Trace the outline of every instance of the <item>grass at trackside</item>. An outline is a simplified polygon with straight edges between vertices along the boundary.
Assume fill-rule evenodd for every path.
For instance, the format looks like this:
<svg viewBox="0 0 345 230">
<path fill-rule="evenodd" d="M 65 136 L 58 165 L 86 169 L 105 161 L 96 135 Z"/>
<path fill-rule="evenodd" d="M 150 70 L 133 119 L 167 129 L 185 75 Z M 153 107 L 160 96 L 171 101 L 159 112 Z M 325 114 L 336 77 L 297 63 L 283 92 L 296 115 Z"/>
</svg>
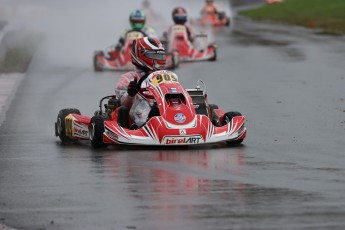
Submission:
<svg viewBox="0 0 345 230">
<path fill-rule="evenodd" d="M 263 20 L 276 21 L 284 23 L 293 24 L 315 29 L 321 29 L 328 33 L 335 34 L 345 34 L 345 0 L 286 0 L 281 3 L 268 5 L 255 9 L 240 12 L 241 15 L 247 16 L 257 20 Z"/>
</svg>

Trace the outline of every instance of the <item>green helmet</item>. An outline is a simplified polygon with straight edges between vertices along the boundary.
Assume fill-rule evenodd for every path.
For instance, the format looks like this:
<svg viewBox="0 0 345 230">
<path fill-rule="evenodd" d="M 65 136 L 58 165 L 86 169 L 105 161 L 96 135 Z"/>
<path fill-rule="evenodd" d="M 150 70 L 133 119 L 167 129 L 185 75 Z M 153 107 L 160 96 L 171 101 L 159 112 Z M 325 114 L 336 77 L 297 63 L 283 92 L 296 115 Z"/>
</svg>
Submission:
<svg viewBox="0 0 345 230">
<path fill-rule="evenodd" d="M 145 25 L 146 17 L 143 11 L 141 10 L 135 10 L 130 14 L 129 18 L 130 24 L 133 30 L 134 29 L 139 30 L 143 29 Z"/>
</svg>

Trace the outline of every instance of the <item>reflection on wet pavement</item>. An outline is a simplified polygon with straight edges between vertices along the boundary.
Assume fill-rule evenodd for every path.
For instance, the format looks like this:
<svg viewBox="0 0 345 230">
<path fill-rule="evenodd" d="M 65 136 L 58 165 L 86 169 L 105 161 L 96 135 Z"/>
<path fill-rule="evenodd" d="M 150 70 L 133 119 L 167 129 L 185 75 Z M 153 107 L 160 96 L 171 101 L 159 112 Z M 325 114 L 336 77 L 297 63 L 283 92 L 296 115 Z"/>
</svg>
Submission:
<svg viewBox="0 0 345 230">
<path fill-rule="evenodd" d="M 255 46 L 262 46 L 271 47 L 276 51 L 280 52 L 284 58 L 285 61 L 300 61 L 305 60 L 305 56 L 301 47 L 296 47 L 295 43 L 293 39 L 289 38 L 287 28 L 286 31 L 280 29 L 281 31 L 274 29 L 270 29 L 270 27 L 260 28 L 255 27 L 253 24 L 249 23 L 245 20 L 241 21 L 241 18 L 239 18 L 236 26 L 232 32 L 231 37 L 231 41 L 236 44 L 246 47 Z"/>
</svg>

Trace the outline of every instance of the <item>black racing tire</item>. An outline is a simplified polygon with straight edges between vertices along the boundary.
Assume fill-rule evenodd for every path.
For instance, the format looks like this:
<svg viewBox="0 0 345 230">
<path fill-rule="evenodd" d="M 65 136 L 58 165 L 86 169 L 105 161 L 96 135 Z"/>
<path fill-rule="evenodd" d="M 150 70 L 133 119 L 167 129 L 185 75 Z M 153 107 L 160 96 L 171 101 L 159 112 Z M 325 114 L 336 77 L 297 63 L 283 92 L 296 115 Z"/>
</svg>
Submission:
<svg viewBox="0 0 345 230">
<path fill-rule="evenodd" d="M 243 115 L 239 112 L 235 111 L 230 111 L 232 112 L 228 112 L 224 114 L 222 121 L 222 125 L 226 125 L 227 123 L 231 122 L 232 118 L 237 116 L 241 116 Z"/>
<path fill-rule="evenodd" d="M 214 104 L 208 104 L 210 113 L 209 116 L 210 119 L 213 124 L 213 125 L 218 126 L 219 126 L 218 122 L 214 119 L 213 114 L 213 110 L 215 109 L 219 109 L 218 105 Z"/>
<path fill-rule="evenodd" d="M 103 70 L 98 64 L 97 58 L 99 57 L 97 56 L 102 56 L 103 54 L 103 52 L 101 51 L 96 51 L 93 58 L 93 62 L 94 70 L 95 72 L 99 72 Z"/>
<path fill-rule="evenodd" d="M 104 120 L 105 120 L 103 116 L 95 115 L 97 116 L 92 117 L 90 122 L 89 133 L 89 137 L 91 144 L 92 147 L 96 149 L 97 148 L 101 148 L 106 147 L 106 145 L 103 141 L 103 134 L 105 129 L 104 126 Z"/>
<path fill-rule="evenodd" d="M 215 109 L 219 109 L 218 105 L 214 104 L 208 104 L 210 113 L 210 120 L 212 118 L 213 110 Z"/>
<path fill-rule="evenodd" d="M 226 141 L 227 145 L 238 145 L 242 143 L 243 141 L 243 139 L 239 139 L 241 140 L 236 140 Z"/>
<path fill-rule="evenodd" d="M 66 108 L 68 109 L 63 109 L 59 111 L 57 118 L 57 122 L 55 124 L 55 135 L 59 137 L 62 143 L 67 143 L 71 141 L 71 140 L 66 134 L 65 118 L 70 114 L 81 114 L 79 110 L 74 108 Z"/>
<path fill-rule="evenodd" d="M 216 61 L 217 59 L 217 51 L 216 47 L 214 47 L 214 51 L 212 52 L 214 52 L 214 56 L 209 59 L 209 61 Z"/>
<path fill-rule="evenodd" d="M 211 112 L 211 114 L 214 109 L 219 109 L 218 105 L 214 104 L 209 104 L 209 107 Z"/>
<path fill-rule="evenodd" d="M 225 25 L 225 26 L 229 27 L 230 25 L 230 19 L 228 17 Z"/>
<path fill-rule="evenodd" d="M 224 20 L 225 17 L 226 19 L 226 15 L 224 11 L 218 12 L 218 13 L 217 17 L 218 15 L 218 20 Z"/>
<path fill-rule="evenodd" d="M 239 112 L 233 111 L 232 112 L 228 112 L 224 114 L 222 121 L 222 125 L 226 125 L 227 123 L 231 122 L 232 118 L 237 116 L 241 116 L 243 115 Z M 239 139 L 241 140 L 235 140 L 227 141 L 225 142 L 229 145 L 235 145 L 239 144 L 243 142 L 243 139 Z"/>
<path fill-rule="evenodd" d="M 173 69 L 174 69 L 178 68 L 180 63 L 179 58 L 179 52 L 177 51 L 173 51 L 172 54 L 173 65 Z"/>
<path fill-rule="evenodd" d="M 239 140 L 236 140 L 226 141 L 226 143 L 228 146 L 232 146 L 239 145 L 243 142 L 243 139 Z"/>
</svg>

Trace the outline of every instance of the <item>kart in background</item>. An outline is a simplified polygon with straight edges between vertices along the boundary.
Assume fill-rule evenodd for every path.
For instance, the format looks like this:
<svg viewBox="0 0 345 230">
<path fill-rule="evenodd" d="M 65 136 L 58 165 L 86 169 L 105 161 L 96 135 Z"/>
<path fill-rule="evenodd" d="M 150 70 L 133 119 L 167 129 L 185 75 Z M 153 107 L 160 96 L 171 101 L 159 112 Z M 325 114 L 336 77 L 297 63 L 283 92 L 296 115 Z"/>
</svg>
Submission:
<svg viewBox="0 0 345 230">
<path fill-rule="evenodd" d="M 191 21 L 192 24 L 204 27 L 205 26 L 217 27 L 230 26 L 230 22 L 231 22 L 230 18 L 227 16 L 225 12 L 219 12 L 215 14 L 205 14 L 200 18 L 192 20 Z"/>
<path fill-rule="evenodd" d="M 268 4 L 280 3 L 284 1 L 280 0 L 265 0 L 265 3 Z"/>
<path fill-rule="evenodd" d="M 195 36 L 193 43 L 189 42 L 187 31 L 185 26 L 181 25 L 175 25 L 171 27 L 170 34 L 166 35 L 166 40 L 162 41 L 169 53 L 170 52 L 178 52 L 180 62 L 206 61 L 215 61 L 217 57 L 217 48 L 216 44 L 208 44 L 207 34 L 199 34 Z"/>
<path fill-rule="evenodd" d="M 109 53 L 109 55 L 105 55 L 103 51 L 95 51 L 93 57 L 93 62 L 94 70 L 97 72 L 105 70 L 123 71 L 127 71 L 132 70 L 135 68 L 131 60 L 131 47 L 134 40 L 145 36 L 143 33 L 136 31 L 131 31 L 126 34 L 126 41 L 124 45 L 120 51 L 115 51 L 114 47 Z M 173 69 L 178 67 L 179 62 L 179 58 L 177 52 L 166 53 L 166 69 Z"/>
<path fill-rule="evenodd" d="M 146 122 L 140 127 L 133 126 L 130 117 L 120 104 L 114 95 L 104 97 L 100 100 L 99 109 L 92 117 L 82 115 L 78 109 L 63 109 L 59 111 L 55 125 L 55 135 L 59 137 L 64 144 L 76 140 L 89 140 L 92 147 L 97 148 L 104 147 L 110 144 L 115 145 L 190 145 L 221 142 L 226 142 L 230 144 L 237 144 L 242 142 L 246 136 L 245 117 L 238 112 L 225 112 L 213 104 L 209 104 L 204 88 L 200 88 L 200 79 L 195 89 L 183 89 L 178 80 L 176 74 L 166 70 L 162 70 L 151 73 L 146 79 L 142 78 L 138 83 L 140 86 L 145 80 L 147 85 L 146 89 L 139 88 L 136 96 L 136 100 L 150 107 Z"/>
</svg>

